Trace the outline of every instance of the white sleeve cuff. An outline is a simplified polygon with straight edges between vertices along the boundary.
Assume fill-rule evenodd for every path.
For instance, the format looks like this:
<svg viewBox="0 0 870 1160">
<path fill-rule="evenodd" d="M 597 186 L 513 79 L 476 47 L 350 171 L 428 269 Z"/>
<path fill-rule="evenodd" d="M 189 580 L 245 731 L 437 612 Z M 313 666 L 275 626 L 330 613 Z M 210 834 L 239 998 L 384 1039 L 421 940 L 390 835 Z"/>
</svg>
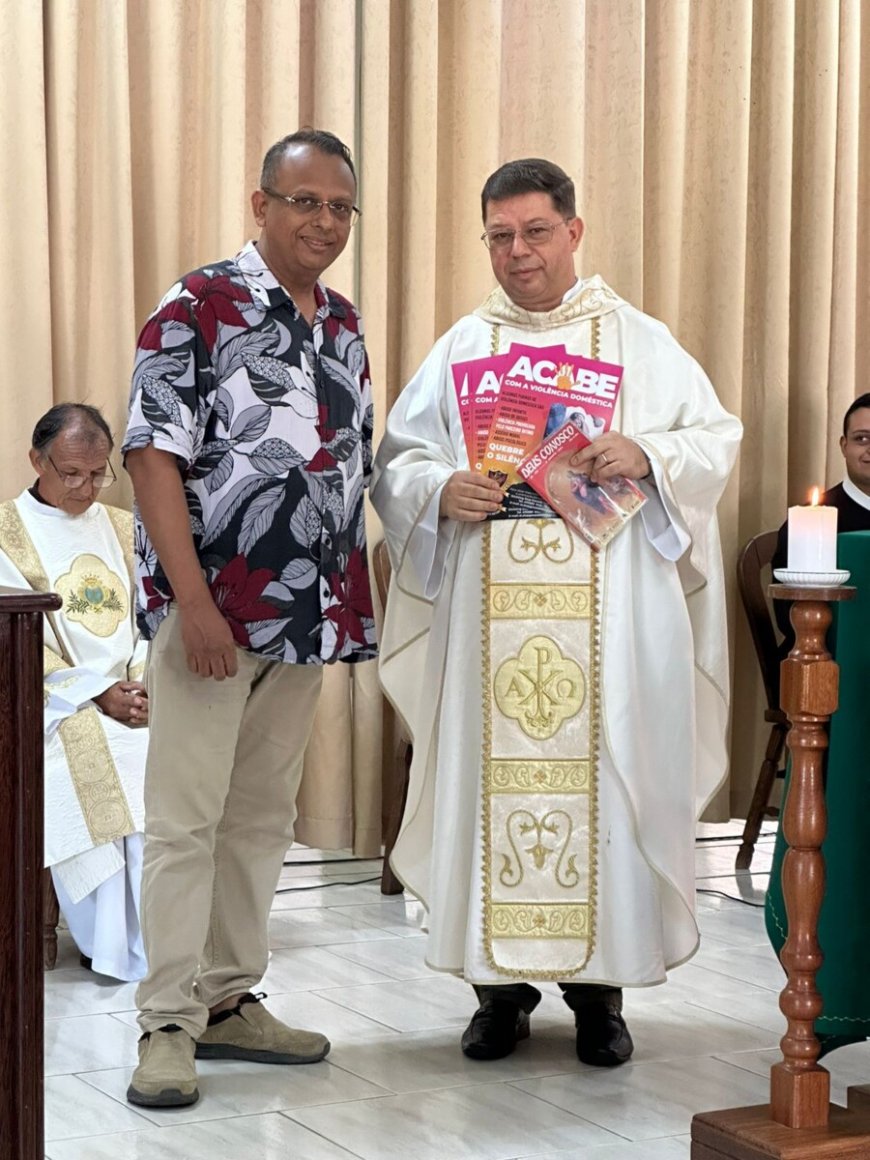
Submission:
<svg viewBox="0 0 870 1160">
<path fill-rule="evenodd" d="M 649 542 L 663 558 L 676 562 L 691 545 L 691 538 L 683 526 L 677 510 L 671 504 L 667 497 L 663 482 L 661 466 L 654 457 L 649 457 L 652 468 L 652 476 L 645 479 L 635 481 L 647 497 L 647 501 L 641 508 L 639 513 Z"/>
<path fill-rule="evenodd" d="M 454 539 L 457 525 L 456 521 L 440 519 L 440 502 L 443 483 L 432 495 L 408 541 L 407 555 L 421 586 L 422 595 L 428 600 L 434 600 L 440 590 L 444 575 L 446 560 Z"/>
</svg>

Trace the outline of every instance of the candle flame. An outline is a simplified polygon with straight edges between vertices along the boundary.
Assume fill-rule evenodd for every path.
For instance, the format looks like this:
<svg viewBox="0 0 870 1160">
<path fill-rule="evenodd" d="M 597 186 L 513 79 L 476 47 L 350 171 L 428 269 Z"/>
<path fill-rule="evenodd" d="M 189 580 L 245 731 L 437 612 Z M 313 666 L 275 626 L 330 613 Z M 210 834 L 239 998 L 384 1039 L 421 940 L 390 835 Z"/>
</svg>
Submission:
<svg viewBox="0 0 870 1160">
<path fill-rule="evenodd" d="M 819 506 L 820 489 L 818 487 L 814 487 L 811 492 L 810 501 L 810 506 Z"/>
</svg>

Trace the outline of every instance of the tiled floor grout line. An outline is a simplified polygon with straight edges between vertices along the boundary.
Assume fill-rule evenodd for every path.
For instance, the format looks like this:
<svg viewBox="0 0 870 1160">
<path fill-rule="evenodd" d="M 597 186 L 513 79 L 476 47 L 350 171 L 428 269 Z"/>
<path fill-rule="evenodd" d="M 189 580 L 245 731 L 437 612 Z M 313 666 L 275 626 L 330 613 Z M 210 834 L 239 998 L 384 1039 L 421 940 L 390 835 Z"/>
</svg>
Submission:
<svg viewBox="0 0 870 1160">
<path fill-rule="evenodd" d="M 301 1124 L 300 1121 L 294 1119 L 291 1113 L 282 1111 L 276 1113 L 303 1127 L 327 1142 L 332 1145 L 338 1147 L 335 1143 L 322 1133 L 314 1129 Z M 343 1148 L 347 1155 L 355 1160 L 366 1160 L 358 1152 L 351 1152 L 348 1148 Z"/>
<path fill-rule="evenodd" d="M 774 1051 L 780 1032 L 760 1026 L 751 1016 L 769 994 L 773 1012 L 779 990 L 763 982 L 742 980 L 728 972 L 741 968 L 741 956 L 750 951 L 760 972 L 768 970 L 763 960 L 775 961 L 764 931 L 763 910 L 736 902 L 737 893 L 751 883 L 760 902 L 769 868 L 735 872 L 728 857 L 741 843 L 736 835 L 731 842 L 700 843 L 698 851 L 722 849 L 722 858 L 702 853 L 696 881 L 701 886 L 721 884 L 736 900 L 699 894 L 699 918 L 703 926 L 701 954 L 693 963 L 703 973 L 688 980 L 689 986 L 669 995 L 660 987 L 661 1009 L 653 996 L 628 1011 L 652 1033 L 650 1059 L 635 1059 L 625 1070 L 626 1079 L 634 1074 L 642 1109 L 637 1120 L 619 1110 L 618 1085 L 597 1069 L 575 1069 L 564 1056 L 552 1001 L 538 1021 L 542 1031 L 530 1054 L 488 1078 L 470 1074 L 460 1056 L 458 1042 L 467 1006 L 458 988 L 454 1022 L 440 1023 L 452 1009 L 452 988 L 440 984 L 439 974 L 425 970 L 415 918 L 420 904 L 402 896 L 381 896 L 375 883 L 354 880 L 369 878 L 374 872 L 339 864 L 330 875 L 330 860 L 300 876 L 291 858 L 280 883 L 290 891 L 302 884 L 315 884 L 318 889 L 308 892 L 318 905 L 281 906 L 282 895 L 272 913 L 280 919 L 279 931 L 293 932 L 294 920 L 304 913 L 305 925 L 290 944 L 273 943 L 273 951 L 287 954 L 275 962 L 284 981 L 269 989 L 270 997 L 281 998 L 284 1013 L 291 1005 L 302 1010 L 310 996 L 310 1027 L 319 1011 L 333 1043 L 339 1047 L 319 1079 L 310 1078 L 286 1098 L 306 1101 L 295 1107 L 273 1107 L 285 1094 L 274 1082 L 256 1086 L 246 1077 L 238 1084 L 210 1069 L 217 1114 L 209 1115 L 207 1084 L 197 1114 L 159 1122 L 142 1116 L 132 1128 L 117 1109 L 132 1112 L 120 1087 L 130 1064 L 109 1061 L 128 1057 L 130 1043 L 139 1030 L 129 1021 L 136 1013 L 127 994 L 121 997 L 122 1009 L 113 1010 L 114 999 L 99 985 L 93 984 L 71 960 L 67 945 L 52 997 L 53 1009 L 62 1012 L 46 1019 L 55 1052 L 51 1065 L 59 1070 L 50 1078 L 65 1081 L 56 1090 L 73 1112 L 68 1128 L 77 1128 L 82 1113 L 72 1110 L 76 1096 L 62 1095 L 72 1078 L 89 1090 L 82 1107 L 100 1130 L 63 1140 L 52 1139 L 46 1146 L 46 1160 L 92 1160 L 87 1141 L 118 1136 L 118 1148 L 140 1159 L 156 1131 L 165 1141 L 159 1153 L 185 1160 L 218 1160 L 208 1141 L 216 1141 L 222 1158 L 228 1143 L 236 1160 L 265 1160 L 288 1155 L 273 1141 L 304 1140 L 306 1132 L 323 1142 L 312 1151 L 349 1160 L 381 1160 L 398 1155 L 388 1129 L 394 1122 L 410 1140 L 419 1130 L 420 1156 L 408 1151 L 409 1160 L 429 1160 L 437 1149 L 434 1122 L 423 1120 L 414 1128 L 415 1108 L 460 1109 L 468 1130 L 480 1132 L 472 1107 L 485 1107 L 490 1117 L 511 1103 L 530 1110 L 541 1104 L 559 1113 L 553 1133 L 533 1140 L 540 1151 L 532 1153 L 530 1131 L 542 1128 L 541 1113 L 533 1110 L 529 1123 L 539 1125 L 533 1129 L 521 1128 L 512 1142 L 509 1129 L 493 1121 L 499 1146 L 486 1149 L 486 1155 L 507 1160 L 559 1160 L 559 1156 L 609 1156 L 611 1147 L 633 1160 L 646 1160 L 646 1152 L 688 1159 L 688 1120 L 683 1126 L 679 1109 L 689 1106 L 685 1094 L 715 1086 L 722 1067 L 744 1080 L 722 1081 L 725 1090 L 744 1091 L 750 1078 L 759 1079 L 765 1052 Z M 668 1019 L 673 1020 L 675 1041 L 692 1045 L 692 1026 L 709 1027 L 716 1050 L 700 1054 L 675 1048 L 671 1058 L 667 1030 Z M 691 1085 L 673 1098 L 665 1091 L 665 1113 L 657 1109 L 668 1083 L 652 1078 L 673 1067 Z M 75 1061 L 75 1040 L 88 1034 L 94 1037 L 86 1046 L 83 1061 L 100 1065 L 73 1072 L 63 1070 Z M 321 969 L 328 982 L 292 990 L 281 989 L 293 980 L 293 954 L 299 952 L 300 982 L 313 983 Z M 341 875 L 352 881 L 352 901 L 328 885 L 328 878 Z M 387 973 L 392 948 L 403 948 L 399 975 Z M 759 855 L 772 852 L 772 833 L 766 831 L 758 845 Z M 576 1077 L 578 1094 L 590 1083 L 580 1107 L 574 1106 L 570 1094 Z M 457 1064 L 454 1070 L 445 1044 L 454 1035 Z M 265 1142 L 256 1154 L 244 1145 L 249 1135 Z M 594 1085 L 607 1094 L 599 1116 Z M 108 1014 L 120 1030 L 104 1022 L 82 1023 Z M 703 957 L 705 945 L 720 960 L 712 965 Z M 389 1061 L 385 1055 L 403 1045 L 404 1055 Z M 645 1133 L 656 1126 L 669 1132 L 649 1138 Z M 483 1153 L 466 1147 L 462 1155 L 480 1157 Z M 382 1147 L 370 1132 L 385 1132 Z M 694 1062 L 689 1070 L 678 1066 L 687 1059 Z M 273 1116 L 294 1126 L 282 1129 Z M 456 1132 L 447 1116 L 444 1130 Z M 182 1145 L 181 1141 L 201 1140 L 200 1145 Z M 415 1027 L 429 1017 L 433 1026 Z M 482 1103 L 470 1097 L 479 1089 Z M 334 935 L 341 941 L 318 941 Z M 102 1088 L 87 1077 L 100 1078 Z M 107 1143 L 99 1153 L 108 1157 Z M 413 1070 L 405 1074 L 405 1059 Z M 595 1130 L 591 1138 L 583 1125 Z"/>
</svg>

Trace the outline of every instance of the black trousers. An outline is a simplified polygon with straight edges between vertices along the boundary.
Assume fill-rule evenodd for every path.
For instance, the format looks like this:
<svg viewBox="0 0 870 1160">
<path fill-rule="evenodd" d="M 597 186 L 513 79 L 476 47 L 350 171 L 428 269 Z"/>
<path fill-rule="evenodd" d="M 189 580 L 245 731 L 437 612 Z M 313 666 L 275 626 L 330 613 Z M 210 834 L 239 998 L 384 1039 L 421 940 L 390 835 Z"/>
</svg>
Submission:
<svg viewBox="0 0 870 1160">
<path fill-rule="evenodd" d="M 538 1004 L 542 995 L 536 988 L 525 982 L 507 984 L 472 985 L 481 1004 L 487 1001 L 503 1002 L 515 1005 L 529 1014 Z M 559 983 L 566 1004 L 572 1011 L 577 1012 L 590 1003 L 606 1001 L 616 1010 L 622 1011 L 622 988 L 606 985 L 582 983 Z"/>
</svg>

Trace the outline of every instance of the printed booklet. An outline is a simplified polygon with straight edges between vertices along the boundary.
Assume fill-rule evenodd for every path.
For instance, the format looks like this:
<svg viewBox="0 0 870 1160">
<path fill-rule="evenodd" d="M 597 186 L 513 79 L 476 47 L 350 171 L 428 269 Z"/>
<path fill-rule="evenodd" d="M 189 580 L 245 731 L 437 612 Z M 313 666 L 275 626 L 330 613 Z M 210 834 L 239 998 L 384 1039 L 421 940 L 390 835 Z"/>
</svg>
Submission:
<svg viewBox="0 0 870 1160">
<path fill-rule="evenodd" d="M 503 375 L 484 453 L 483 472 L 507 488 L 518 482 L 517 465 L 567 421 L 573 422 L 589 440 L 610 429 L 621 381 L 622 367 L 568 354 L 563 346 L 544 348 L 513 344 L 509 352 L 509 365 Z"/>
<path fill-rule="evenodd" d="M 486 445 L 498 401 L 502 375 L 515 360 L 511 353 L 454 363 L 451 367 L 470 470 L 482 472 Z M 554 514 L 539 494 L 523 482 L 517 482 L 508 489 L 503 510 L 492 514 L 488 519 L 525 518 L 552 518 Z"/>
<path fill-rule="evenodd" d="M 491 423 L 498 400 L 501 378 L 511 359 L 509 354 L 452 363 L 452 372 L 470 469 L 481 471 L 484 451 Z"/>
<path fill-rule="evenodd" d="M 495 479 L 507 491 L 503 508 L 488 519 L 552 517 L 553 511 L 542 495 L 520 479 L 516 466 L 567 420 L 574 422 L 589 439 L 609 429 L 621 381 L 622 367 L 567 353 L 564 345 L 541 348 L 512 343 L 508 353 L 454 363 L 451 368 L 470 468 Z"/>
<path fill-rule="evenodd" d="M 579 453 L 591 442 L 574 422 L 567 422 L 530 455 L 519 463 L 518 472 L 522 480 L 536 490 L 551 508 L 560 515 L 596 550 L 601 549 L 619 532 L 646 501 L 646 496 L 632 481 L 620 476 L 613 477 L 600 484 L 594 484 L 578 466 Z"/>
</svg>

